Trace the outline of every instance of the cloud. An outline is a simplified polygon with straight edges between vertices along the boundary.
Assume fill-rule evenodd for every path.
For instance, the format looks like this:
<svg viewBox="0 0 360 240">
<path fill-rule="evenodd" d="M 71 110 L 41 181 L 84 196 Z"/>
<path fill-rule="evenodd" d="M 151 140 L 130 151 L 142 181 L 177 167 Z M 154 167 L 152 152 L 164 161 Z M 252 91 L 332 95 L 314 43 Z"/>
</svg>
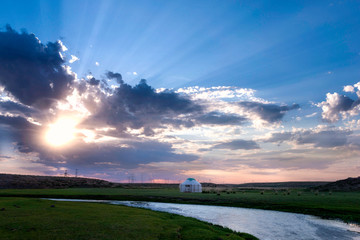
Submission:
<svg viewBox="0 0 360 240">
<path fill-rule="evenodd" d="M 314 130 L 301 130 L 290 132 L 272 133 L 270 137 L 264 141 L 267 142 L 275 142 L 280 143 L 284 142 L 289 141 L 293 142 L 298 145 L 310 144 L 315 147 L 326 148 L 330 148 L 339 147 L 347 145 L 348 141 L 348 136 L 353 132 L 349 130 L 327 129 L 323 130 L 319 129 Z"/>
<path fill-rule="evenodd" d="M 293 133 L 291 132 L 279 132 L 275 133 L 272 133 L 270 137 L 265 140 L 264 142 L 272 142 L 281 143 L 285 141 L 289 141 L 293 139 Z"/>
<path fill-rule="evenodd" d="M 234 140 L 222 143 L 217 144 L 210 148 L 211 150 L 214 149 L 224 149 L 237 150 L 241 149 L 246 150 L 258 149 L 260 148 L 258 144 L 254 141 L 250 140 L 246 140 L 238 139 L 236 140 Z"/>
<path fill-rule="evenodd" d="M 256 91 L 253 89 L 247 88 L 243 88 L 228 86 L 223 86 L 209 87 L 207 88 L 203 87 L 196 86 L 192 87 L 188 87 L 180 88 L 176 91 L 177 93 L 186 94 L 190 96 L 195 99 L 202 99 L 206 100 L 217 99 L 229 99 L 255 101 L 262 101 L 262 99 L 256 98 L 254 95 Z"/>
<path fill-rule="evenodd" d="M 9 26 L 6 26 L 6 30 L 0 33 L 0 84 L 4 87 L 6 91 L 10 93 L 22 103 L 29 106 L 36 106 L 40 108 L 47 108 L 54 100 L 58 100 L 63 98 L 70 93 L 74 77 L 64 66 L 64 60 L 60 52 L 64 51 L 61 41 L 53 42 L 49 42 L 45 45 L 40 42 L 33 34 L 29 34 L 25 32 L 19 33 L 14 30 Z"/>
<path fill-rule="evenodd" d="M 317 112 L 314 112 L 314 113 L 306 115 L 305 116 L 306 118 L 310 118 L 316 116 L 317 114 Z"/>
<path fill-rule="evenodd" d="M 315 105 L 322 109 L 322 120 L 332 123 L 336 122 L 340 120 L 340 118 L 345 119 L 350 116 L 354 116 L 360 114 L 360 82 L 353 85 L 348 85 L 344 86 L 343 91 L 353 93 L 356 91 L 357 99 L 354 100 L 348 96 L 339 94 L 335 92 L 333 94 L 329 93 L 326 94 L 326 100 Z"/>
<path fill-rule="evenodd" d="M 71 55 L 71 60 L 70 58 L 69 63 L 74 63 L 76 61 L 80 60 L 77 56 L 73 55 Z"/>
<path fill-rule="evenodd" d="M 201 124 L 220 125 L 240 125 L 244 123 L 247 119 L 247 118 L 234 114 L 228 114 L 215 111 L 207 113 L 206 113 L 197 117 L 196 121 Z"/>
<path fill-rule="evenodd" d="M 298 104 L 294 104 L 291 106 L 280 106 L 278 105 L 265 103 L 255 102 L 243 101 L 245 102 L 239 102 L 238 105 L 247 112 L 251 114 L 254 114 L 264 121 L 265 121 L 269 123 L 273 123 L 281 121 L 285 114 L 287 112 L 291 110 L 298 109 L 299 105 Z"/>
<path fill-rule="evenodd" d="M 6 136 L 11 139 L 6 139 L 15 141 L 17 150 L 24 153 L 30 153 L 39 146 L 41 135 L 41 127 L 35 124 L 31 123 L 24 118 L 19 116 L 14 117 L 10 116 L 4 116 L 0 115 L 0 134 Z"/>
<path fill-rule="evenodd" d="M 328 93 L 326 95 L 326 101 L 320 102 L 322 103 L 317 104 L 317 106 L 322 108 L 322 119 L 326 121 L 331 123 L 339 121 L 341 115 L 344 119 L 348 115 L 357 115 L 359 112 L 359 105 L 360 101 L 358 100 L 354 100 L 344 95 L 341 95 L 335 92 L 334 94 Z"/>
<path fill-rule="evenodd" d="M 110 79 L 114 79 L 118 82 L 116 83 L 122 84 L 124 83 L 122 77 L 123 76 L 119 73 L 116 73 L 109 71 L 106 74 L 106 76 Z"/>
<path fill-rule="evenodd" d="M 78 142 L 75 147 L 69 148 L 60 153 L 43 150 L 43 149 L 39 151 L 40 162 L 52 166 L 58 167 L 62 165 L 59 161 L 64 160 L 66 161 L 66 166 L 71 168 L 92 169 L 96 169 L 97 171 L 110 170 L 113 168 L 124 169 L 133 169 L 145 164 L 156 162 L 180 162 L 197 160 L 198 156 L 187 154 L 176 154 L 170 144 L 157 142 L 158 141 L 146 141 L 138 142 L 124 141 L 121 146 L 114 144 L 102 144 Z"/>
<path fill-rule="evenodd" d="M 101 104 L 98 110 L 89 121 L 94 121 L 113 126 L 115 126 L 120 129 L 132 128 L 135 129 L 143 128 L 147 129 L 157 127 L 163 127 L 162 124 L 173 124 L 182 123 L 187 121 L 185 116 L 190 115 L 194 113 L 198 114 L 203 110 L 202 106 L 194 102 L 188 98 L 171 91 L 157 92 L 142 79 L 137 85 L 133 87 L 122 82 L 121 74 L 109 72 L 106 74 L 110 78 L 114 78 L 121 83 L 119 87 L 115 88 L 114 92 L 112 95 L 102 99 Z"/>
<path fill-rule="evenodd" d="M 95 77 L 91 77 L 89 80 L 89 84 L 92 85 L 99 85 L 100 81 L 100 80 L 95 79 Z"/>
<path fill-rule="evenodd" d="M 349 85 L 345 86 L 344 85 L 343 91 L 346 92 L 354 92 L 355 90 L 355 88 L 353 86 Z"/>
<path fill-rule="evenodd" d="M 8 113 L 18 115 L 25 116 L 29 117 L 39 112 L 38 111 L 32 108 L 22 104 L 10 101 L 0 101 L 0 113 L 4 113 L 4 114 Z"/>
</svg>

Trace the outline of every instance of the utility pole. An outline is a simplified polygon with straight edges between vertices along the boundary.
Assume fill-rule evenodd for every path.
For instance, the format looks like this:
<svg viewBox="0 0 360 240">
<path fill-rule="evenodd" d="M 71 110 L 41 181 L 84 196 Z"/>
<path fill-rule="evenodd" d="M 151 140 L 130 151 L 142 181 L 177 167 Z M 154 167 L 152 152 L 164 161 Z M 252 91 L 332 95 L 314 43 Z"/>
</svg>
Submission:
<svg viewBox="0 0 360 240">
<path fill-rule="evenodd" d="M 69 176 L 68 175 L 67 169 L 66 171 L 65 169 L 64 176 L 65 177 Z"/>
<path fill-rule="evenodd" d="M 76 179 L 78 176 L 78 169 L 76 169 L 75 174 Z"/>
<path fill-rule="evenodd" d="M 131 174 L 131 183 L 135 183 L 135 175 L 133 174 Z"/>
</svg>

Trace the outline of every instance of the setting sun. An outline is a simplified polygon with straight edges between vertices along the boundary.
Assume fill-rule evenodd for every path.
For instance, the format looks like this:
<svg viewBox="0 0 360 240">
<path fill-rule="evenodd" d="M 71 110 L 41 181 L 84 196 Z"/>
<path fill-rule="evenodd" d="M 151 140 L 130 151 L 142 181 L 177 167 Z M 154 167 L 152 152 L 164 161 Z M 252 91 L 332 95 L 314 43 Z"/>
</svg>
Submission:
<svg viewBox="0 0 360 240">
<path fill-rule="evenodd" d="M 54 123 L 49 125 L 49 127 L 46 133 L 46 141 L 51 145 L 56 147 L 64 145 L 74 139 L 76 129 L 75 127 L 77 123 L 76 121 L 70 118 L 61 118 Z"/>
</svg>

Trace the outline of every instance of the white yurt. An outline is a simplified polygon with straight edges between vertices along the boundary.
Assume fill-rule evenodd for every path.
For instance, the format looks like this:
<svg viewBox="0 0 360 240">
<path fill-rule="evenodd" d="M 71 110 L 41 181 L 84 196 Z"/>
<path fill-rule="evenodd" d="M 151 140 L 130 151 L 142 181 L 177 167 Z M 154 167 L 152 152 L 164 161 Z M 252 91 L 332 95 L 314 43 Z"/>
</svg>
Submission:
<svg viewBox="0 0 360 240">
<path fill-rule="evenodd" d="M 193 178 L 189 178 L 184 181 L 184 182 L 179 185 L 180 191 L 181 192 L 202 192 L 202 187 L 200 183 Z"/>
</svg>

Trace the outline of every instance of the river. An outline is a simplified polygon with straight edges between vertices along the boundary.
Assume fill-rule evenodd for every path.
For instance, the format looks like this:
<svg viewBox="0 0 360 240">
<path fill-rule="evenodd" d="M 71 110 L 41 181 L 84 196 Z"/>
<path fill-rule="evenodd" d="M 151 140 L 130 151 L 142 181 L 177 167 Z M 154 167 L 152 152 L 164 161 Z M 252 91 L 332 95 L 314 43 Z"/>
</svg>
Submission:
<svg viewBox="0 0 360 240">
<path fill-rule="evenodd" d="M 63 199 L 51 199 L 49 200 L 65 201 L 98 202 L 144 208 L 159 211 L 177 214 L 198 219 L 207 222 L 223 226 L 239 232 L 244 232 L 252 234 L 262 240 L 295 240 L 299 239 L 304 240 L 330 240 L 334 239 L 343 240 L 360 240 L 360 226 L 352 224 L 347 224 L 343 222 L 334 220 L 326 220 L 314 216 L 301 214 L 256 209 L 246 208 L 228 207 L 204 205 L 164 203 L 150 202 L 123 201 L 101 200 L 85 200 Z"/>
</svg>

